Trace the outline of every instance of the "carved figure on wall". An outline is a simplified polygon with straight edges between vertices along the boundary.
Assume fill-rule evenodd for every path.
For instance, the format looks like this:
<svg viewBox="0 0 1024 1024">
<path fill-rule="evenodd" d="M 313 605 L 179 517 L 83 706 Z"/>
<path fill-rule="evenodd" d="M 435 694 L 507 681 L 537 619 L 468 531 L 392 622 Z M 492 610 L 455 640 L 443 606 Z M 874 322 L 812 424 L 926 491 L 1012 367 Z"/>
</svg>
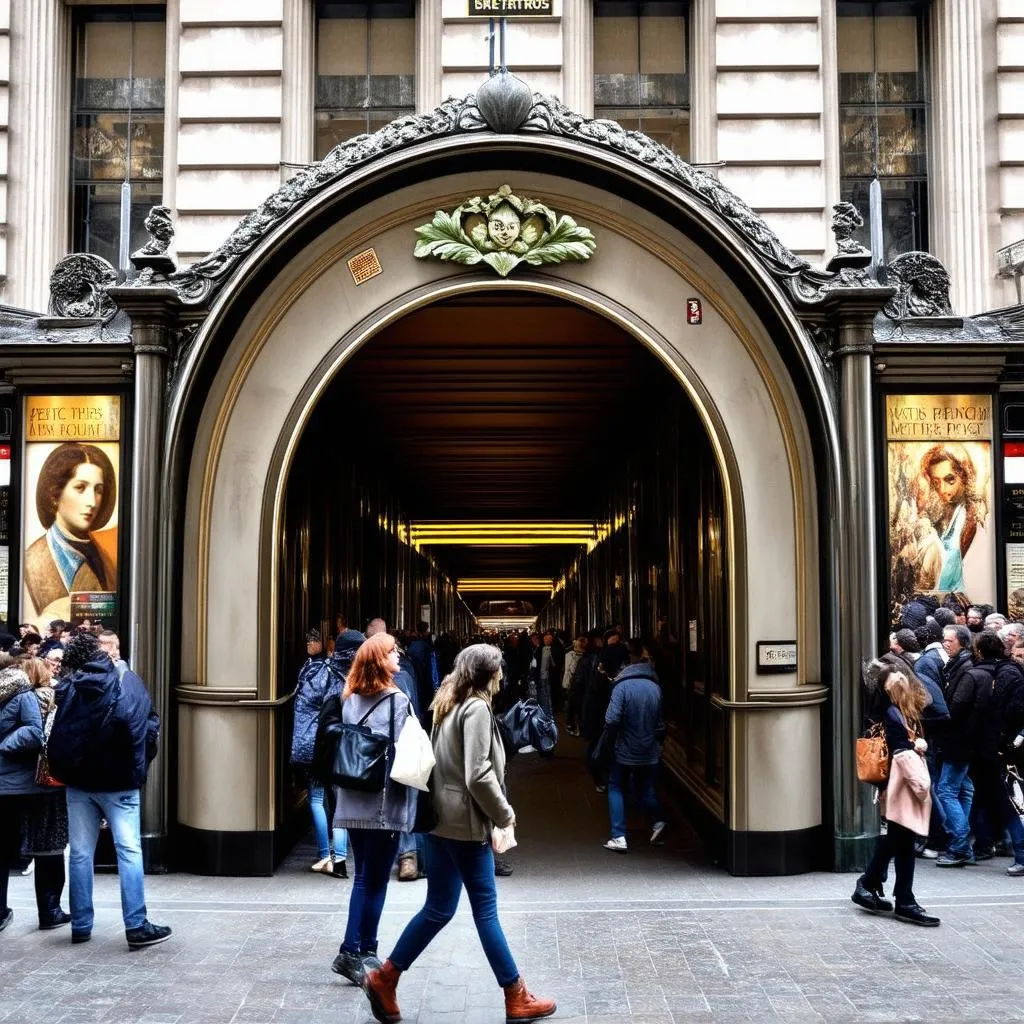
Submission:
<svg viewBox="0 0 1024 1024">
<path fill-rule="evenodd" d="M 144 222 L 144 226 L 150 237 L 148 242 L 132 255 L 133 260 L 138 256 L 154 256 L 166 254 L 174 235 L 174 229 L 169 207 L 161 205 L 152 207 Z"/>
<path fill-rule="evenodd" d="M 532 199 L 515 195 L 506 183 L 485 199 L 478 196 L 464 202 L 450 214 L 438 210 L 432 222 L 415 229 L 418 237 L 414 250 L 416 258 L 433 258 L 468 265 L 487 263 L 503 278 L 522 262 L 535 266 L 587 261 L 596 249 L 596 240 L 589 229 L 580 226 L 568 215 L 559 216 L 547 206 Z"/>
<path fill-rule="evenodd" d="M 111 264 L 101 257 L 91 254 L 74 253 L 64 257 L 55 265 L 50 277 L 50 313 L 55 316 L 73 318 L 92 318 L 109 319 L 116 311 L 116 307 L 106 294 L 106 290 L 117 282 L 117 274 Z"/>
<path fill-rule="evenodd" d="M 942 263 L 929 253 L 915 251 L 902 254 L 894 259 L 887 267 L 889 283 L 897 288 L 897 293 L 884 307 L 885 314 L 894 319 L 909 317 L 940 316 L 951 316 L 950 288 L 951 284 L 949 275 Z"/>
</svg>

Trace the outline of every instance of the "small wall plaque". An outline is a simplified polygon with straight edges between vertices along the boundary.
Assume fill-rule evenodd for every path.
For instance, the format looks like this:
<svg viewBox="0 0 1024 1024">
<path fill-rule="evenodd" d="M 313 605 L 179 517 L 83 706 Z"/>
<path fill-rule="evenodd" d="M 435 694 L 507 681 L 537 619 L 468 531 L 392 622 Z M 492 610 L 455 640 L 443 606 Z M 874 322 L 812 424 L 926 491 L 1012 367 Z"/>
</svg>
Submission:
<svg viewBox="0 0 1024 1024">
<path fill-rule="evenodd" d="M 702 304 L 700 298 L 689 298 L 686 302 L 686 307 L 687 323 L 690 325 L 700 325 L 702 322 Z"/>
<path fill-rule="evenodd" d="M 472 17 L 531 16 L 550 16 L 554 14 L 553 0 L 468 0 L 468 14 Z"/>
<path fill-rule="evenodd" d="M 348 267 L 356 285 L 359 285 L 382 273 L 382 268 L 378 256 L 372 247 L 351 257 L 347 262 Z"/>
<path fill-rule="evenodd" d="M 792 641 L 758 641 L 756 646 L 757 650 L 757 674 L 790 673 L 797 670 L 797 643 Z"/>
</svg>

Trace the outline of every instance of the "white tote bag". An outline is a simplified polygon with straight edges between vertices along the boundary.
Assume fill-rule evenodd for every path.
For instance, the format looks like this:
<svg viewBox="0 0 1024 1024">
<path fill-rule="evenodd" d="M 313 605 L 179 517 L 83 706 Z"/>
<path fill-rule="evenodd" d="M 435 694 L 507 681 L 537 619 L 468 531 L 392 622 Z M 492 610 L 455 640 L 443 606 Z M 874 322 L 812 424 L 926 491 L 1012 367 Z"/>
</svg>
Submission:
<svg viewBox="0 0 1024 1024">
<path fill-rule="evenodd" d="M 428 780 L 436 762 L 429 737 L 425 732 L 414 714 L 409 714 L 395 745 L 394 761 L 390 773 L 391 780 L 425 792 L 428 791 Z"/>
</svg>

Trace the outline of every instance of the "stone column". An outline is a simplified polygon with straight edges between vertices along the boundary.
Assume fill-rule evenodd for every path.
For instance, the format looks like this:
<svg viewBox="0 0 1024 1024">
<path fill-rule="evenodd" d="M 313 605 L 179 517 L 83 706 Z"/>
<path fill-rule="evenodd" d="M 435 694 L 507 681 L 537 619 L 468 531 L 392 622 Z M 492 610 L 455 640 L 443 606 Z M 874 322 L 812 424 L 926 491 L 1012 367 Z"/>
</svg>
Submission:
<svg viewBox="0 0 1024 1024">
<path fill-rule="evenodd" d="M 143 848 L 148 870 L 165 870 L 168 826 L 167 790 L 168 736 L 167 727 L 170 710 L 169 681 L 161 676 L 157 655 L 158 547 L 157 541 L 163 492 L 162 468 L 166 374 L 170 329 L 180 303 L 176 292 L 166 284 L 141 287 L 123 287 L 109 290 L 108 294 L 131 318 L 134 361 L 134 385 L 131 527 L 129 579 L 129 636 L 122 638 L 122 647 L 134 671 L 144 680 L 163 725 L 158 755 L 151 765 L 142 805 Z"/>
<path fill-rule="evenodd" d="M 984 107 L 985 76 L 982 4 L 960 0 L 936 0 L 931 9 L 933 69 L 931 77 L 933 123 L 929 136 L 933 143 L 928 169 L 932 184 L 930 207 L 930 249 L 950 271 L 953 309 L 960 313 L 975 314 L 988 308 L 992 253 L 988 229 L 988 197 L 985 140 L 995 126 L 986 119 Z"/>
<path fill-rule="evenodd" d="M 69 187 L 70 99 L 70 9 L 60 0 L 15 3 L 11 18 L 10 159 L 8 241 L 8 281 L 3 293 L 5 303 L 45 312 L 49 293 L 49 275 L 56 262 L 71 249 L 67 235 Z"/>
<path fill-rule="evenodd" d="M 561 28 L 563 53 L 562 76 L 562 100 L 572 110 L 586 116 L 593 116 L 594 104 L 593 60 L 593 0 L 563 0 Z"/>
<path fill-rule="evenodd" d="M 288 180 L 298 169 L 290 165 L 311 163 L 314 159 L 315 17 L 313 4 L 306 0 L 284 0 L 283 22 L 282 143 L 282 180 Z"/>
<path fill-rule="evenodd" d="M 442 43 L 443 27 L 442 3 L 438 0 L 419 0 L 416 10 L 416 50 L 415 83 L 416 109 L 418 113 L 430 112 L 440 105 L 444 98 L 443 91 Z"/>
<path fill-rule="evenodd" d="M 875 446 L 873 411 L 873 324 L 876 313 L 895 292 L 892 288 L 868 287 L 833 289 L 825 303 L 834 331 L 832 358 L 839 384 L 840 478 L 833 500 L 832 532 L 836 542 L 838 580 L 837 601 L 838 660 L 834 672 L 832 702 L 833 728 L 834 863 L 838 872 L 862 868 L 869 858 L 878 824 L 868 789 L 857 780 L 854 744 L 862 729 L 861 664 L 876 656 L 879 615 L 879 584 L 877 561 Z"/>
<path fill-rule="evenodd" d="M 691 163 L 714 163 L 718 158 L 716 35 L 717 27 L 716 0 L 693 0 L 691 11 L 692 64 L 689 69 L 691 98 Z"/>
</svg>

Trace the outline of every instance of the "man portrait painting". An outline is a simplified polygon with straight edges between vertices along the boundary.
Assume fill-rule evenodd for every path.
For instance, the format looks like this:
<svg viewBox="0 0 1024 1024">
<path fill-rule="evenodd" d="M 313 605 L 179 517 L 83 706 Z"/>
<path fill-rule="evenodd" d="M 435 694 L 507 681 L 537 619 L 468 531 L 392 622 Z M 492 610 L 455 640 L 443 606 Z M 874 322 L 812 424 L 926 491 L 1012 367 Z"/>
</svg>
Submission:
<svg viewBox="0 0 1024 1024">
<path fill-rule="evenodd" d="M 45 533 L 30 545 L 25 553 L 24 584 L 35 614 L 71 619 L 71 594 L 77 592 L 108 592 L 116 590 L 117 528 L 104 530 L 115 510 L 117 491 L 115 470 L 108 455 L 96 445 L 69 442 L 58 445 L 46 457 L 41 467 L 36 488 L 36 512 Z"/>
</svg>

